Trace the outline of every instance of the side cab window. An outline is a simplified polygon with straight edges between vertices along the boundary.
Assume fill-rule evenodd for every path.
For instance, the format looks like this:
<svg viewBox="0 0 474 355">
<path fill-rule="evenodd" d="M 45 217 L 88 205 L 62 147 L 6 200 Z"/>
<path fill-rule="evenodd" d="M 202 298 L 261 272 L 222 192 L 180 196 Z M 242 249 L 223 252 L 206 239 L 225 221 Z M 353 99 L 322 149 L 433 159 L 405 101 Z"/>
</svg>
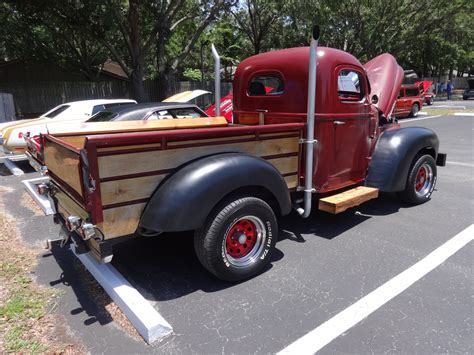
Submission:
<svg viewBox="0 0 474 355">
<path fill-rule="evenodd" d="M 341 101 L 349 101 L 347 102 L 361 101 L 364 97 L 366 93 L 365 90 L 365 84 L 363 75 L 359 72 L 353 69 L 341 69 L 338 73 L 337 78 L 338 92 L 338 96 Z"/>
</svg>

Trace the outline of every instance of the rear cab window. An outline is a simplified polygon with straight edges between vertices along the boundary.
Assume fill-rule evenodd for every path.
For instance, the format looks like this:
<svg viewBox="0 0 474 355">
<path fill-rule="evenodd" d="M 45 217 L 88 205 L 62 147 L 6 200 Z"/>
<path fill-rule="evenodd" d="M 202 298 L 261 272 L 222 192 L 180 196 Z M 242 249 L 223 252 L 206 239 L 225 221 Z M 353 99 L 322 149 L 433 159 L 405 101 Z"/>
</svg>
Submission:
<svg viewBox="0 0 474 355">
<path fill-rule="evenodd" d="M 283 79 L 280 74 L 276 73 L 269 73 L 267 74 L 259 74 L 254 76 L 250 81 L 247 90 L 247 94 L 250 96 L 268 96 L 279 95 L 283 94 L 284 90 L 284 83 Z"/>
<path fill-rule="evenodd" d="M 341 69 L 338 74 L 337 80 L 338 90 L 338 96 L 341 101 L 359 101 L 363 99 L 365 94 L 364 80 L 362 74 L 355 70 L 351 69 Z"/>
</svg>

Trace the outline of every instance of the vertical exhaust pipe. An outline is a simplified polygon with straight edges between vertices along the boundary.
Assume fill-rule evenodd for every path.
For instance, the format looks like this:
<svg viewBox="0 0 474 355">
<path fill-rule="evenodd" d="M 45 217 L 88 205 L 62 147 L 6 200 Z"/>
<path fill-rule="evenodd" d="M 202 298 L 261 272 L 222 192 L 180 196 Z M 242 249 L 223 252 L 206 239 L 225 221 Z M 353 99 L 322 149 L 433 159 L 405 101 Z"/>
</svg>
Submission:
<svg viewBox="0 0 474 355">
<path fill-rule="evenodd" d="M 220 86 L 221 88 L 220 81 L 220 57 L 213 43 L 211 47 L 212 49 L 212 54 L 214 58 L 215 64 L 215 115 L 216 117 L 220 116 L 220 103 L 221 99 Z"/>
<path fill-rule="evenodd" d="M 304 198 L 303 202 L 305 207 L 296 206 L 296 210 L 303 218 L 307 218 L 311 214 L 312 193 L 314 192 L 313 185 L 313 160 L 314 144 L 317 143 L 314 137 L 315 104 L 316 94 L 317 57 L 317 48 L 320 32 L 319 25 L 314 25 L 312 33 L 312 37 L 310 47 L 310 55 L 308 81 L 307 128 L 306 140 L 304 142 L 306 150 Z"/>
</svg>

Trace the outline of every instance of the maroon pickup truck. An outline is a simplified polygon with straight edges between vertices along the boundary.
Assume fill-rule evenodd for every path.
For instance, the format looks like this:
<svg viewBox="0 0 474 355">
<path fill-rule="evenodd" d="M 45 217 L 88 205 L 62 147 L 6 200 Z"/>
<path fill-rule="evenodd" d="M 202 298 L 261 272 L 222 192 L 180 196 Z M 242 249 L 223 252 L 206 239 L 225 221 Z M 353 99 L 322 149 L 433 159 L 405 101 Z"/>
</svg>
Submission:
<svg viewBox="0 0 474 355">
<path fill-rule="evenodd" d="M 42 149 L 37 156 L 47 165 L 51 183 L 39 189 L 51 198 L 56 209 L 55 221 L 63 226 L 65 241 L 73 238 L 80 252 L 90 252 L 103 262 L 109 262 L 113 255 L 113 246 L 121 241 L 138 236 L 157 237 L 163 232 L 195 231 L 194 246 L 198 258 L 206 269 L 221 279 L 232 281 L 246 279 L 261 271 L 269 261 L 278 239 L 278 217 L 289 214 L 293 210 L 303 218 L 310 216 L 312 205 L 328 213 L 338 213 L 378 196 L 379 191 L 395 192 L 407 203 L 420 204 L 429 200 L 436 184 L 437 166 L 444 165 L 446 155 L 438 152 L 439 140 L 433 131 L 420 127 L 401 128 L 391 117 L 404 72 L 390 54 L 384 54 L 363 65 L 349 53 L 331 48 L 317 48 L 318 28 L 314 28 L 311 47 L 286 49 L 257 55 L 242 61 L 236 71 L 233 86 L 233 124 L 221 117 L 147 122 L 103 122 L 82 124 L 75 133 L 51 133 L 42 138 Z"/>
</svg>

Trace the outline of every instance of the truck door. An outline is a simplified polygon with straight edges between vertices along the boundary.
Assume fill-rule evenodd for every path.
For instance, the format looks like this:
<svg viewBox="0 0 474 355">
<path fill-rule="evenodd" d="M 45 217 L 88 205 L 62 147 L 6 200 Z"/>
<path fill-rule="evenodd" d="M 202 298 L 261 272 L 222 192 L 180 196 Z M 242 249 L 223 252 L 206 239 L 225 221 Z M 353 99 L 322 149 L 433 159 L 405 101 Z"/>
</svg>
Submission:
<svg viewBox="0 0 474 355">
<path fill-rule="evenodd" d="M 368 87 L 366 77 L 360 69 L 355 67 L 340 66 L 336 68 L 337 78 L 337 93 L 336 102 L 334 106 L 335 111 L 330 118 L 333 128 L 333 163 L 329 169 L 329 177 L 328 182 L 331 189 L 341 188 L 361 181 L 365 178 L 365 174 L 368 163 L 367 157 L 368 157 L 371 143 L 370 122 L 371 115 L 370 104 L 368 98 Z"/>
<path fill-rule="evenodd" d="M 400 115 L 404 114 L 407 110 L 407 106 L 408 101 L 406 97 L 404 88 L 401 88 L 399 92 L 398 98 L 395 105 L 394 110 L 394 115 Z"/>
</svg>

